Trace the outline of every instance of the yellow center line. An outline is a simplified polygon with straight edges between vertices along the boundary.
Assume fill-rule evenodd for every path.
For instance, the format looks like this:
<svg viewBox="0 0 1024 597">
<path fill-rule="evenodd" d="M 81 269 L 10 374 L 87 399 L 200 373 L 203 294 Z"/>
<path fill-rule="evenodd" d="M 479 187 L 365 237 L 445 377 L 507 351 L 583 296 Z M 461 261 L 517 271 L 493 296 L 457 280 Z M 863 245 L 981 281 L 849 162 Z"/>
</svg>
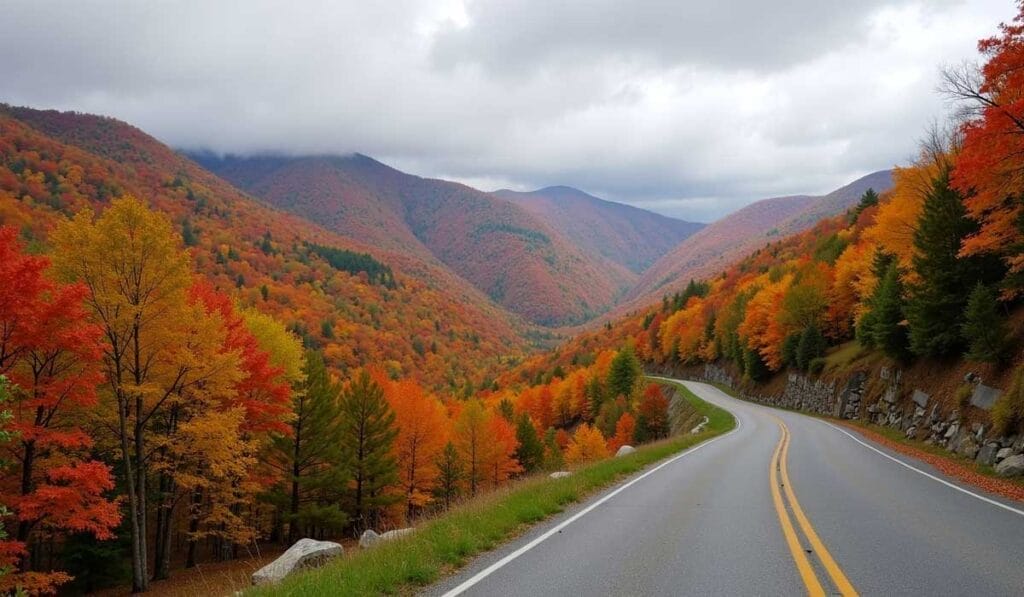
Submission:
<svg viewBox="0 0 1024 597">
<path fill-rule="evenodd" d="M 785 440 L 781 456 L 781 475 L 784 491 L 799 525 L 808 539 L 813 549 L 838 590 L 843 597 L 856 597 L 858 594 L 819 537 L 800 505 L 793 490 L 788 474 L 787 465 L 790 436 L 788 428 L 782 422 L 782 428 L 785 435 Z"/>
<path fill-rule="evenodd" d="M 810 597 L 823 597 L 825 593 L 801 545 L 785 507 L 779 488 L 778 474 L 780 455 L 787 436 L 785 430 L 780 421 L 780 428 L 783 432 L 773 454 L 770 465 L 770 483 L 773 502 L 778 515 L 784 536 L 799 573 Z"/>
</svg>

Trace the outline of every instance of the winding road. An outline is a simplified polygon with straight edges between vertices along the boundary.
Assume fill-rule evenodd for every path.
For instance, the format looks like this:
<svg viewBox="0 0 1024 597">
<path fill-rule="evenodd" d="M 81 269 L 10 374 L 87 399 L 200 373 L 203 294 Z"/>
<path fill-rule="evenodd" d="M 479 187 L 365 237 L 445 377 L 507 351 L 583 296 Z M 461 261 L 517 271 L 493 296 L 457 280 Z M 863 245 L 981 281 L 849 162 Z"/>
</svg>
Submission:
<svg viewBox="0 0 1024 597">
<path fill-rule="evenodd" d="M 737 400 L 708 384 L 683 382 L 696 395 L 733 413 L 739 424 L 733 431 L 687 450 L 551 518 L 510 543 L 473 561 L 463 571 L 428 589 L 426 595 L 522 596 L 675 595 L 1024 595 L 1024 506 L 955 482 L 921 462 L 890 451 L 822 420 Z"/>
</svg>

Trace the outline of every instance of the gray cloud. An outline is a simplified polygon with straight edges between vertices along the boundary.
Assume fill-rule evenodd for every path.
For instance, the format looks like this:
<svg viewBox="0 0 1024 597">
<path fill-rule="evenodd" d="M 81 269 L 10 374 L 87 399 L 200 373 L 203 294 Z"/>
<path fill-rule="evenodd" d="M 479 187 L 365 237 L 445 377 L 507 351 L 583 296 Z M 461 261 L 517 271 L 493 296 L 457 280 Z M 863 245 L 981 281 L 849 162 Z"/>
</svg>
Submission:
<svg viewBox="0 0 1024 597">
<path fill-rule="evenodd" d="M 934 90 L 939 65 L 974 56 L 975 41 L 1014 13 L 1010 0 L 946 1 L 903 0 L 848 2 L 833 0 L 692 2 L 402 1 L 383 2 L 147 2 L 16 0 L 5 5 L 0 25 L 0 101 L 108 114 L 129 121 L 174 146 L 222 151 L 364 152 L 418 174 L 459 179 L 486 188 L 570 184 L 603 196 L 691 219 L 710 220 L 762 196 L 825 192 L 855 177 L 908 159 L 923 126 L 946 111 Z"/>
</svg>

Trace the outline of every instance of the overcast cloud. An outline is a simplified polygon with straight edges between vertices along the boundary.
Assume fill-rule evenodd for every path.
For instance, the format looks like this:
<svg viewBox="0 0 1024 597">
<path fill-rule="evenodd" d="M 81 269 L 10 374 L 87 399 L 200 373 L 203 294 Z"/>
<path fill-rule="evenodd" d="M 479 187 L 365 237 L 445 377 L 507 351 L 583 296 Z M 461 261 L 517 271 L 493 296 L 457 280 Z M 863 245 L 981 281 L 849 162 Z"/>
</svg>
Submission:
<svg viewBox="0 0 1024 597">
<path fill-rule="evenodd" d="M 1011 0 L 779 0 L 626 1 L 484 0 L 269 2 L 160 1 L 136 2 L 16 0 L 3 3 L 0 35 L 0 102 L 108 114 L 132 123 L 173 146 L 227 152 L 362 152 L 416 174 L 461 180 L 485 190 L 567 184 L 613 199 L 693 220 L 708 221 L 764 196 L 826 192 L 866 173 L 908 161 L 923 129 L 948 109 L 935 90 L 939 65 L 976 58 L 975 44 L 1015 13 Z"/>
</svg>

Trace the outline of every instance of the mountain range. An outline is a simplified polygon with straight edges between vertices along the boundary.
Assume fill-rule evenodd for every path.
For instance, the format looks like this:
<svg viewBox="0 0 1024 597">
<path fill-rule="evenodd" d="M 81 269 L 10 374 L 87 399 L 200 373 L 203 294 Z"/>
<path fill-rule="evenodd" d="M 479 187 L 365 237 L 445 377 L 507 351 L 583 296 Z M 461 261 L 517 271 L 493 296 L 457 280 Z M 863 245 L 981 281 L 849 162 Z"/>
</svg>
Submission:
<svg viewBox="0 0 1024 597">
<path fill-rule="evenodd" d="M 496 347 L 523 346 L 521 338 L 537 334 L 538 327 L 571 329 L 661 298 L 695 278 L 713 276 L 731 262 L 776 238 L 807 229 L 816 222 L 850 208 L 868 187 L 882 193 L 892 185 L 890 171 L 875 172 L 824 196 L 800 195 L 759 200 L 709 225 L 688 222 L 599 198 L 568 186 L 552 186 L 529 192 L 500 190 L 489 193 L 455 182 L 411 175 L 362 154 L 297 156 L 258 155 L 242 156 L 176 152 L 133 126 L 106 117 L 9 107 L 0 108 L 0 116 L 8 123 L 3 137 L 22 135 L 22 143 L 75 149 L 116 175 L 118 191 L 130 190 L 149 197 L 181 225 L 201 232 L 199 246 L 214 253 L 210 270 L 227 270 L 238 280 L 246 276 L 236 267 L 219 263 L 218 246 L 261 243 L 264 236 L 281 242 L 278 259 L 308 261 L 308 252 L 296 249 L 306 242 L 370 255 L 393 268 L 398 277 L 438 293 L 434 299 L 459 306 L 460 314 L 491 320 Z M 316 337 L 317 321 L 292 321 Z M 71 210 L 57 198 L 50 199 L 60 212 Z M 265 265 L 260 276 L 281 277 Z M 329 317 L 326 304 L 319 315 Z"/>
</svg>

